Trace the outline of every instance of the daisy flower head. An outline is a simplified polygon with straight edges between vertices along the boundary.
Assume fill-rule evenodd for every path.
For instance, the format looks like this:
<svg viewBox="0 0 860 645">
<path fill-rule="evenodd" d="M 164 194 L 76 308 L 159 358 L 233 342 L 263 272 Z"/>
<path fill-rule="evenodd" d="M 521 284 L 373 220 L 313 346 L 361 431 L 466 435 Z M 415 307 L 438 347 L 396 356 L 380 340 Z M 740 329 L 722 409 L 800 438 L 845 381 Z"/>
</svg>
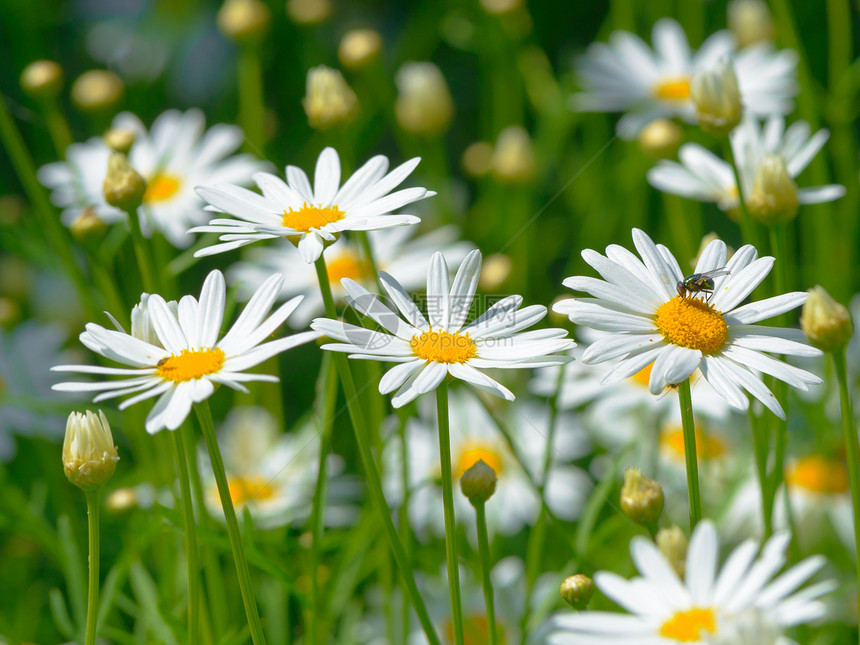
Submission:
<svg viewBox="0 0 860 645">
<path fill-rule="evenodd" d="M 701 254 L 694 273 L 712 276 L 707 295 L 683 288 L 685 278 L 676 259 L 666 247 L 656 244 L 641 230 L 633 229 L 633 242 L 642 259 L 619 245 L 608 245 L 605 256 L 589 249 L 581 255 L 604 279 L 578 276 L 565 279 L 564 286 L 589 293 L 594 298 L 574 298 L 557 302 L 553 311 L 568 315 L 572 322 L 615 333 L 590 345 L 583 355 L 583 362 L 589 364 L 621 359 L 603 379 L 607 384 L 623 380 L 650 364 L 649 388 L 652 394 L 660 394 L 666 387 L 682 383 L 697 370 L 733 407 L 744 410 L 750 405 L 744 389 L 784 420 L 785 415 L 775 396 L 762 382 L 757 372 L 773 376 L 803 391 L 822 381 L 818 376 L 768 356 L 765 352 L 797 356 L 820 356 L 820 351 L 806 344 L 801 330 L 762 326 L 755 323 L 802 306 L 808 294 L 794 291 L 744 305 L 740 305 L 771 271 L 774 257 L 758 258 L 756 249 L 750 245 L 743 246 L 727 262 L 727 246 L 720 240 L 713 240 Z"/>
<path fill-rule="evenodd" d="M 776 171 L 785 172 L 779 196 L 784 208 L 832 201 L 845 195 L 845 187 L 837 185 L 803 188 L 797 188 L 793 181 L 808 165 L 829 139 L 829 133 L 825 128 L 812 135 L 808 122 L 798 121 L 786 128 L 783 116 L 771 115 L 762 126 L 757 118 L 749 116 L 730 135 L 733 155 L 737 161 L 743 193 L 749 203 L 755 192 L 757 175 L 760 184 L 765 180 L 768 166 L 772 175 Z M 680 146 L 678 162 L 663 160 L 648 172 L 647 177 L 652 186 L 665 192 L 705 202 L 715 202 L 722 211 L 735 211 L 739 205 L 738 188 L 731 164 L 698 144 L 688 143 Z"/>
<path fill-rule="evenodd" d="M 525 331 L 547 315 L 545 306 L 533 305 L 520 309 L 522 297 L 514 294 L 501 299 L 470 323 L 465 322 L 473 306 L 481 268 L 481 253 L 475 250 L 468 254 L 450 284 L 448 264 L 441 252 L 433 253 L 428 270 L 426 296 L 427 318 L 420 310 L 401 284 L 386 272 L 379 272 L 380 282 L 397 308 L 399 315 L 356 282 L 347 278 L 342 281 L 350 305 L 372 319 L 386 331 L 379 332 L 336 320 L 318 318 L 311 323 L 312 328 L 339 342 L 324 345 L 323 349 L 348 353 L 350 358 L 376 360 L 398 363 L 381 378 L 379 389 L 382 394 L 394 393 L 392 406 L 399 408 L 425 393 L 435 390 L 449 375 L 510 401 L 515 400 L 512 392 L 482 371 L 487 368 L 524 369 L 562 364 L 571 359 L 561 354 L 575 345 L 562 328 Z"/>
<path fill-rule="evenodd" d="M 616 31 L 610 37 L 609 43 L 593 43 L 579 61 L 578 68 L 584 91 L 572 98 L 573 108 L 581 111 L 626 112 L 617 125 L 617 131 L 622 138 L 634 139 L 643 127 L 655 119 L 676 116 L 690 123 L 696 123 L 696 112 L 691 97 L 691 80 L 697 71 L 714 67 L 719 60 L 727 59 L 733 64 L 745 110 L 754 114 L 764 115 L 776 112 L 784 114 L 790 112 L 798 89 L 796 78 L 797 54 L 792 50 L 775 51 L 770 43 L 762 43 L 737 51 L 734 38 L 728 31 L 720 31 L 710 36 L 696 52 L 692 51 L 683 29 L 676 21 L 667 18 L 657 21 L 652 32 L 653 50 L 636 35 L 626 31 Z"/>
<path fill-rule="evenodd" d="M 185 296 L 172 306 L 159 295 L 146 295 L 136 314 L 139 327 L 129 335 L 114 320 L 115 331 L 90 322 L 80 337 L 82 343 L 97 354 L 130 367 L 121 368 L 92 365 L 63 365 L 52 367 L 53 371 L 126 377 L 118 381 L 66 382 L 52 386 L 58 391 L 99 392 L 93 402 L 134 394 L 119 405 L 121 410 L 149 398 L 159 397 L 146 419 L 145 428 L 151 435 L 164 428 L 176 430 L 189 414 L 192 404 L 202 402 L 213 394 L 216 385 L 223 384 L 236 390 L 247 392 L 244 382 L 255 381 L 277 382 L 277 377 L 244 371 L 275 355 L 319 337 L 317 332 L 305 332 L 263 343 L 286 319 L 299 304 L 300 298 L 291 299 L 266 318 L 276 298 L 284 276 L 274 275 L 260 287 L 228 332 L 218 340 L 225 309 L 225 282 L 222 274 L 216 270 L 208 275 L 202 288 L 199 301 L 192 296 Z"/>
<path fill-rule="evenodd" d="M 227 273 L 228 282 L 237 285 L 239 299 L 247 299 L 272 273 L 281 273 L 290 278 L 284 281 L 279 297 L 288 298 L 304 294 L 304 300 L 288 321 L 295 328 L 306 328 L 313 318 L 323 313 L 324 306 L 314 266 L 306 263 L 294 245 L 284 239 L 273 245 L 256 246 L 250 249 L 245 261 L 234 264 Z M 368 232 L 367 236 L 377 268 L 397 276 L 403 287 L 409 291 L 424 285 L 427 264 L 434 250 L 441 250 L 449 263 L 460 263 L 474 247 L 470 242 L 457 241 L 458 233 L 455 227 L 447 226 L 415 238 L 417 227 L 404 226 Z M 361 248 L 351 240 L 341 237 L 326 250 L 326 269 L 335 302 L 341 301 L 347 296 L 340 283 L 343 278 L 350 278 L 368 288 L 375 283 L 375 275 L 368 259 Z"/>
<path fill-rule="evenodd" d="M 205 117 L 199 109 L 191 109 L 184 113 L 172 109 L 159 115 L 148 132 L 137 117 L 129 113 L 118 114 L 111 126 L 116 130 L 132 131 L 136 136 L 128 156 L 130 165 L 147 180 L 147 187 L 139 213 L 144 235 L 151 236 L 154 231 L 160 231 L 175 247 L 186 248 L 193 239 L 186 231 L 191 226 L 204 223 L 208 219 L 203 203 L 193 190 L 194 186 L 204 181 L 244 184 L 267 165 L 247 154 L 233 155 L 244 139 L 243 131 L 234 125 L 218 124 L 205 131 Z M 66 161 L 49 164 L 39 170 L 39 180 L 52 190 L 51 198 L 54 204 L 63 209 L 62 220 L 69 227 L 88 209 L 107 224 L 125 220 L 125 212 L 106 203 L 102 192 L 110 150 L 101 138 L 94 138 L 85 143 L 74 143 L 67 149 Z"/>
<path fill-rule="evenodd" d="M 628 581 L 613 573 L 601 571 L 594 575 L 595 585 L 604 595 L 627 611 L 629 615 L 600 611 L 586 611 L 573 615 L 557 616 L 554 620 L 555 632 L 549 639 L 550 645 L 618 645 L 629 644 L 669 645 L 680 643 L 705 645 L 716 642 L 726 642 L 720 638 L 748 624 L 751 608 L 759 612 L 758 618 L 778 630 L 810 622 L 824 615 L 826 606 L 819 598 L 835 589 L 834 581 L 818 582 L 798 592 L 799 587 L 826 564 L 823 556 L 809 557 L 774 578 L 786 562 L 786 550 L 790 540 L 789 533 L 779 533 L 768 540 L 759 553 L 757 541 L 750 540 L 743 543 L 732 552 L 722 567 L 718 569 L 719 545 L 715 524 L 706 520 L 697 525 L 691 537 L 686 560 L 688 564 L 683 582 L 652 541 L 639 536 L 633 537 L 629 550 L 640 576 Z"/>
<path fill-rule="evenodd" d="M 214 183 L 197 187 L 197 192 L 209 205 L 208 209 L 232 215 L 235 219 L 215 218 L 206 226 L 199 226 L 188 231 L 219 233 L 221 243 L 198 250 L 194 256 L 200 257 L 228 251 L 261 240 L 286 238 L 295 243 L 305 263 L 313 263 L 320 257 L 325 246 L 335 241 L 343 231 L 368 231 L 419 223 L 419 217 L 406 214 L 389 214 L 395 209 L 436 194 L 419 186 L 390 192 L 404 181 L 419 163 L 420 158 L 413 158 L 387 173 L 389 160 L 381 155 L 375 156 L 362 166 L 341 186 L 341 166 L 337 151 L 327 146 L 317 160 L 313 188 L 305 172 L 296 166 L 286 166 L 286 182 L 269 173 L 258 173 L 253 176 L 263 195 L 226 183 Z"/>
</svg>

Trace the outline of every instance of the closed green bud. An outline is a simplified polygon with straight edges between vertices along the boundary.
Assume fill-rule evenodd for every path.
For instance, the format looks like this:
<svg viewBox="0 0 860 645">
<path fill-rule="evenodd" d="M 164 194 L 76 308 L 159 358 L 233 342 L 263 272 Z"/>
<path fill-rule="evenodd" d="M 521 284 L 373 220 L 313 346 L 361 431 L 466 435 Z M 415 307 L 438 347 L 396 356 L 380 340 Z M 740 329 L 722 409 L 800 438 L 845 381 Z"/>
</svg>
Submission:
<svg viewBox="0 0 860 645">
<path fill-rule="evenodd" d="M 798 191 L 797 186 L 788 171 L 785 162 L 780 155 L 767 155 L 760 161 L 755 173 L 755 177 L 751 194 L 747 200 L 748 209 L 751 216 L 766 225 L 773 225 L 789 221 L 795 217 L 799 208 Z"/>
<path fill-rule="evenodd" d="M 134 143 L 136 138 L 136 134 L 133 130 L 118 128 L 114 128 L 105 133 L 103 138 L 106 145 L 114 151 L 127 155 Z"/>
<path fill-rule="evenodd" d="M 483 460 L 479 460 L 465 471 L 460 480 L 461 491 L 469 500 L 473 506 L 484 503 L 492 496 L 495 491 L 497 483 L 497 476 L 495 471 L 487 464 Z"/>
<path fill-rule="evenodd" d="M 71 97 L 74 104 L 83 112 L 91 113 L 108 112 L 117 106 L 124 97 L 125 89 L 122 80 L 114 73 L 104 70 L 93 70 L 86 72 L 76 79 L 71 88 Z"/>
<path fill-rule="evenodd" d="M 841 351 L 849 341 L 853 333 L 853 325 L 851 315 L 845 306 L 835 301 L 823 287 L 817 286 L 808 291 L 809 295 L 803 306 L 800 321 L 801 328 L 812 345 L 826 352 L 832 352 Z"/>
<path fill-rule="evenodd" d="M 565 602 L 575 609 L 580 610 L 586 609 L 594 594 L 595 588 L 594 584 L 591 578 L 583 574 L 575 574 L 564 579 L 560 588 L 560 593 Z"/>
<path fill-rule="evenodd" d="M 621 507 L 625 514 L 638 524 L 649 527 L 655 527 L 662 513 L 664 505 L 664 497 L 662 489 L 658 483 L 643 476 L 640 469 L 630 466 L 625 472 L 625 479 L 620 498 Z"/>
<path fill-rule="evenodd" d="M 64 79 L 63 71 L 58 63 L 48 60 L 39 60 L 28 65 L 23 71 L 20 77 L 20 83 L 23 91 L 28 95 L 34 98 L 52 98 L 57 96 L 62 88 Z"/>
<path fill-rule="evenodd" d="M 82 242 L 90 240 L 98 240 L 102 238 L 107 229 L 107 227 L 103 220 L 97 215 L 93 207 L 87 207 L 81 213 L 72 223 L 70 227 L 70 231 L 75 239 Z"/>
<path fill-rule="evenodd" d="M 700 127 L 704 130 L 720 136 L 726 136 L 740 122 L 743 109 L 737 77 L 730 61 L 718 61 L 711 69 L 701 69 L 691 78 L 691 99 L 695 107 Z"/>
<path fill-rule="evenodd" d="M 239 44 L 252 44 L 260 41 L 268 34 L 271 22 L 271 11 L 265 3 L 259 0 L 226 0 L 217 14 L 217 24 L 220 31 L 228 38 Z"/>
<path fill-rule="evenodd" d="M 125 211 L 136 210 L 142 203 L 146 188 L 146 181 L 129 163 L 125 155 L 115 151 L 109 156 L 107 174 L 103 186 L 103 193 L 107 203 Z"/>
</svg>

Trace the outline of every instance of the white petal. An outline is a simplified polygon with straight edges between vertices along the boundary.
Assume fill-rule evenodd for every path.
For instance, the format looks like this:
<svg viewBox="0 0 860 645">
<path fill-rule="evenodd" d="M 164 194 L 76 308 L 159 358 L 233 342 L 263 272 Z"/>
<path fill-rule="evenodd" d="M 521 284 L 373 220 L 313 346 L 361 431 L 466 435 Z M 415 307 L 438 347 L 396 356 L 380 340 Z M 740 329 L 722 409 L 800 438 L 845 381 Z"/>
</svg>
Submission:
<svg viewBox="0 0 860 645">
<path fill-rule="evenodd" d="M 429 320 L 431 326 L 438 331 L 448 331 L 448 324 L 450 316 L 449 299 L 449 284 L 448 267 L 443 254 L 437 251 L 432 255 L 428 271 L 426 297 Z"/>
</svg>

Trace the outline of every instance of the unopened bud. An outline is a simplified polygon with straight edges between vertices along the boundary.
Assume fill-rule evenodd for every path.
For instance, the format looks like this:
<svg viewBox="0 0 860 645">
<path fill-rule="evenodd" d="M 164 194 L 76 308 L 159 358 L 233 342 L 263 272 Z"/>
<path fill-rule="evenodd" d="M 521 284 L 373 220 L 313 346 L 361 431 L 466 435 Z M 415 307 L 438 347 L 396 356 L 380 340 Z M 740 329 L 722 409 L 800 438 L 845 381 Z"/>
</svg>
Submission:
<svg viewBox="0 0 860 645">
<path fill-rule="evenodd" d="M 514 184 L 521 184 L 529 182 L 534 174 L 536 166 L 535 155 L 531 139 L 527 131 L 519 126 L 510 126 L 500 133 L 495 146 L 492 163 L 494 175 L 502 182 Z"/>
<path fill-rule="evenodd" d="M 834 352 L 841 351 L 849 341 L 853 333 L 853 325 L 851 315 L 845 306 L 835 301 L 823 287 L 816 286 L 808 291 L 809 295 L 803 306 L 800 321 L 801 328 L 812 345 L 826 352 Z"/>
<path fill-rule="evenodd" d="M 490 143 L 479 141 L 469 145 L 463 153 L 461 160 L 461 164 L 465 173 L 474 178 L 479 178 L 485 176 L 491 171 L 492 167 L 493 147 Z"/>
<path fill-rule="evenodd" d="M 737 77 L 730 60 L 718 61 L 711 69 L 701 69 L 694 74 L 691 81 L 690 97 L 695 107 L 700 127 L 704 130 L 720 136 L 726 136 L 740 122 L 743 109 Z"/>
<path fill-rule="evenodd" d="M 483 460 L 479 460 L 466 470 L 460 479 L 461 492 L 469 499 L 473 506 L 486 502 L 494 494 L 497 483 L 497 479 L 496 472 L 487 464 Z"/>
<path fill-rule="evenodd" d="M 760 161 L 756 171 L 752 191 L 747 201 L 748 210 L 755 219 L 767 225 L 773 225 L 789 221 L 796 216 L 799 205 L 796 184 L 789 174 L 782 156 L 776 155 L 767 155 Z"/>
<path fill-rule="evenodd" d="M 107 227 L 103 220 L 97 215 L 93 207 L 86 207 L 71 224 L 70 230 L 75 239 L 82 242 L 88 240 L 101 239 L 107 229 Z"/>
<path fill-rule="evenodd" d="M 146 188 L 146 181 L 129 163 L 125 155 L 117 152 L 112 152 L 108 160 L 107 174 L 103 184 L 103 192 L 106 202 L 112 206 L 119 208 L 125 211 L 136 210 L 142 203 Z"/>
<path fill-rule="evenodd" d="M 217 14 L 217 24 L 220 31 L 228 38 L 239 44 L 252 44 L 261 41 L 269 31 L 271 20 L 271 11 L 268 6 L 260 0 L 226 0 Z"/>
<path fill-rule="evenodd" d="M 593 596 L 595 589 L 592 579 L 583 574 L 575 574 L 564 579 L 560 587 L 560 593 L 565 602 L 575 609 L 580 611 L 586 609 Z"/>
<path fill-rule="evenodd" d="M 431 62 L 408 62 L 401 66 L 396 76 L 398 94 L 395 104 L 395 115 L 400 126 L 406 131 L 419 136 L 430 138 L 439 136 L 447 130 L 452 120 L 454 111 L 453 101 L 445 79 L 438 67 Z"/>
<path fill-rule="evenodd" d="M 744 48 L 759 41 L 770 41 L 774 40 L 775 30 L 773 20 L 767 4 L 762 0 L 732 0 L 728 6 L 728 14 L 727 19 L 730 30 L 734 33 L 739 48 Z"/>
<path fill-rule="evenodd" d="M 645 154 L 654 159 L 666 159 L 674 157 L 682 140 L 683 132 L 680 126 L 672 120 L 666 119 L 655 119 L 642 129 L 638 138 L 639 146 Z"/>
<path fill-rule="evenodd" d="M 114 73 L 104 70 L 93 70 L 86 72 L 76 79 L 71 88 L 71 97 L 73 102 L 81 111 L 89 113 L 106 112 L 117 106 L 124 96 L 125 90 L 122 80 Z"/>
<path fill-rule="evenodd" d="M 644 477 L 640 469 L 629 466 L 625 472 L 625 479 L 620 498 L 621 507 L 625 514 L 640 525 L 653 527 L 661 516 L 664 504 L 664 496 L 661 486 L 656 482 Z"/>
<path fill-rule="evenodd" d="M 83 414 L 74 412 L 68 417 L 62 455 L 62 460 L 65 474 L 69 481 L 85 491 L 90 491 L 98 488 L 112 476 L 119 458 L 116 447 L 113 442 L 110 426 L 103 412 L 99 410 L 98 416 L 90 410 Z"/>
<path fill-rule="evenodd" d="M 136 134 L 133 130 L 118 128 L 114 128 L 105 133 L 103 138 L 106 145 L 114 151 L 127 155 L 134 143 L 136 138 Z"/>
<path fill-rule="evenodd" d="M 686 558 L 688 546 L 688 541 L 686 536 L 679 526 L 674 525 L 668 528 L 664 528 L 659 530 L 656 535 L 656 543 L 658 548 L 665 559 L 679 576 L 683 580 L 686 569 Z"/>
<path fill-rule="evenodd" d="M 482 291 L 494 291 L 499 288 L 510 275 L 512 267 L 512 260 L 506 255 L 498 253 L 488 256 L 483 265 L 479 279 L 479 286 Z"/>
<path fill-rule="evenodd" d="M 309 70 L 307 77 L 306 92 L 303 104 L 310 126 L 316 129 L 323 130 L 349 122 L 358 110 L 358 100 L 356 95 L 346 82 L 340 71 L 324 66 L 319 66 Z"/>
<path fill-rule="evenodd" d="M 338 50 L 338 56 L 342 65 L 350 69 L 359 69 L 364 67 L 374 60 L 378 58 L 383 46 L 383 41 L 380 33 L 372 29 L 364 28 L 349 30 L 341 39 Z"/>
<path fill-rule="evenodd" d="M 297 24 L 310 25 L 319 23 L 323 21 L 331 14 L 332 8 L 330 0 L 287 0 L 286 7 L 286 12 L 291 21 Z"/>
<path fill-rule="evenodd" d="M 122 512 L 136 507 L 138 503 L 138 498 L 137 491 L 133 488 L 120 488 L 111 492 L 106 499 L 105 504 L 108 509 L 115 512 Z"/>
<path fill-rule="evenodd" d="M 40 60 L 27 65 L 20 76 L 21 89 L 28 95 L 36 99 L 56 97 L 62 88 L 64 79 L 63 71 L 58 63 L 48 60 Z"/>
</svg>

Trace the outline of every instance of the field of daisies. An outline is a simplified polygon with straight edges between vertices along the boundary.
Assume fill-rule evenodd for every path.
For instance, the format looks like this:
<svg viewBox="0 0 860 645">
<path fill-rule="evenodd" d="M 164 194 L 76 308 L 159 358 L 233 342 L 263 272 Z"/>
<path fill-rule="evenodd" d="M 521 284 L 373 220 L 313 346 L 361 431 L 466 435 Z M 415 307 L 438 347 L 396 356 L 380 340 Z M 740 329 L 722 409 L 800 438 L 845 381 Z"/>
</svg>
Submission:
<svg viewBox="0 0 860 645">
<path fill-rule="evenodd" d="M 264 645 L 837 645 L 858 643 L 860 496 L 857 398 L 860 393 L 860 345 L 851 320 L 860 316 L 859 8 L 847 0 L 607 0 L 564 4 L 521 0 L 358 2 L 341 0 L 19 1 L 0 2 L 0 579 L 0 643 Z"/>
</svg>

